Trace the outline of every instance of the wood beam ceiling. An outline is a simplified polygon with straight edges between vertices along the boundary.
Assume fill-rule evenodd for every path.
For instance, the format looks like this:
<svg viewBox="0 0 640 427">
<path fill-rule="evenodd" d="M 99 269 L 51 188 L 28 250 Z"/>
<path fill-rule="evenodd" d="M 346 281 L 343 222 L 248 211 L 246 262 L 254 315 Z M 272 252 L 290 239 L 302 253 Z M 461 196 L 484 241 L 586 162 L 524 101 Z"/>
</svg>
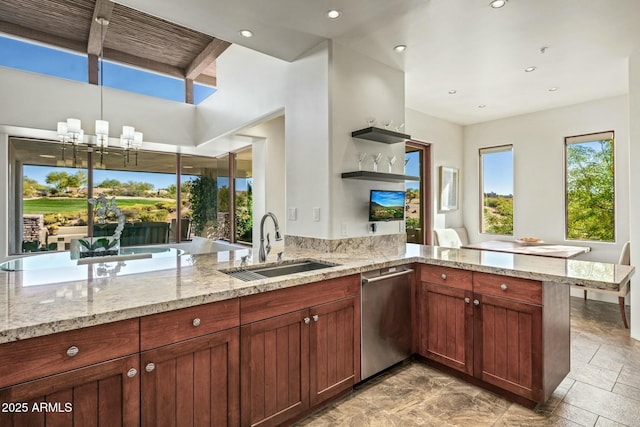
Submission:
<svg viewBox="0 0 640 427">
<path fill-rule="evenodd" d="M 94 10 L 87 45 L 87 54 L 100 56 L 100 50 L 105 38 L 108 27 L 108 22 L 111 18 L 114 5 L 110 0 L 97 0 Z M 98 18 L 105 20 L 107 25 L 102 25 L 98 22 Z"/>
<path fill-rule="evenodd" d="M 187 68 L 185 72 L 185 78 L 190 79 L 195 79 L 202 74 L 202 72 L 214 62 L 220 54 L 224 52 L 230 45 L 230 43 L 219 39 L 214 38 L 197 56 Z"/>
</svg>

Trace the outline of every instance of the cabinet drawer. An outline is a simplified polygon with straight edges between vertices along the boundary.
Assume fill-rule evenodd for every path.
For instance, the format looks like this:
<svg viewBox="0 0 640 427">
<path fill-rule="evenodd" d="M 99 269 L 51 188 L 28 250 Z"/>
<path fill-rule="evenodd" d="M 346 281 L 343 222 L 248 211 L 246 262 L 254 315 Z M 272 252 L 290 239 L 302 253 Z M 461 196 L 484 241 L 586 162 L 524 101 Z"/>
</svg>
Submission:
<svg viewBox="0 0 640 427">
<path fill-rule="evenodd" d="M 13 342 L 0 345 L 0 388 L 82 367 L 139 352 L 139 323 L 137 318 L 123 321 L 91 327 Z"/>
<path fill-rule="evenodd" d="M 481 273 L 473 273 L 473 286 L 474 292 L 498 297 L 507 298 L 516 301 L 542 305 L 542 286 L 541 282 L 531 280 Z"/>
<path fill-rule="evenodd" d="M 218 302 L 146 316 L 140 319 L 141 343 L 142 351 L 182 341 L 234 327 L 239 325 L 239 300 L 235 298 Z"/>
<path fill-rule="evenodd" d="M 453 268 L 427 265 L 423 265 L 421 268 L 421 281 L 447 286 L 470 291 L 472 290 L 472 272 Z"/>
</svg>

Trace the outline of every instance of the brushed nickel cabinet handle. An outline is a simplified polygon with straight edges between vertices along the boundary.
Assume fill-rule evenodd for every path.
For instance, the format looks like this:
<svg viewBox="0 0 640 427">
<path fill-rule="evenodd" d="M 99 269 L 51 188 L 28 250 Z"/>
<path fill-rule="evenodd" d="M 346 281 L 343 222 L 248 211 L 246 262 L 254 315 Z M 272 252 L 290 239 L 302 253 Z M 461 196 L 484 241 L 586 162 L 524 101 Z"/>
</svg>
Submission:
<svg viewBox="0 0 640 427">
<path fill-rule="evenodd" d="M 317 315 L 313 315 L 312 317 L 315 323 L 316 322 L 319 320 L 319 316 Z"/>
<path fill-rule="evenodd" d="M 76 356 L 79 352 L 79 348 L 75 346 L 72 346 L 67 349 L 66 353 L 68 357 L 72 357 Z"/>
<path fill-rule="evenodd" d="M 155 367 L 155 364 L 153 363 L 148 363 L 145 367 L 146 372 L 150 372 L 154 371 Z"/>
<path fill-rule="evenodd" d="M 308 317 L 306 317 L 303 319 L 305 324 L 309 324 L 310 322 L 310 318 Z"/>
<path fill-rule="evenodd" d="M 127 372 L 127 376 L 130 378 L 132 378 L 136 376 L 137 374 L 137 370 L 138 369 L 132 368 Z"/>
<path fill-rule="evenodd" d="M 441 273 L 441 276 L 442 280 L 446 280 L 447 279 L 447 275 L 443 273 L 442 275 Z"/>
<path fill-rule="evenodd" d="M 200 326 L 201 322 L 201 319 L 199 318 L 195 318 L 194 320 L 193 318 L 192 324 L 195 328 L 196 327 Z"/>
<path fill-rule="evenodd" d="M 473 303 L 475 306 L 479 306 L 480 304 L 480 302 L 476 299 L 474 299 Z"/>
<path fill-rule="evenodd" d="M 469 304 L 470 302 L 470 298 L 466 297 L 464 299 L 465 303 Z"/>
<path fill-rule="evenodd" d="M 506 291 L 507 289 L 507 285 L 503 283 L 500 287 L 502 291 Z"/>
</svg>

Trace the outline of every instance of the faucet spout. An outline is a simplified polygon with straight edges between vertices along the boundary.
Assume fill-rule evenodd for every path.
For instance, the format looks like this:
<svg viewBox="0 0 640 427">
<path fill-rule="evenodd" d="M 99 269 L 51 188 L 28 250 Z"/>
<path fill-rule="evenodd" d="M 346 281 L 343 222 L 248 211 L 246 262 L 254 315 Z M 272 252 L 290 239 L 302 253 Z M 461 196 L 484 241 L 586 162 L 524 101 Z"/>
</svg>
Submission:
<svg viewBox="0 0 640 427">
<path fill-rule="evenodd" d="M 269 235 L 267 233 L 267 245 L 265 250 L 264 240 L 265 240 L 264 234 L 264 230 L 265 220 L 269 217 L 273 220 L 275 227 L 275 240 L 278 241 L 282 240 L 282 237 L 279 228 L 277 217 L 271 212 L 267 212 L 262 218 L 260 224 L 260 239 L 259 258 L 259 262 L 265 262 L 266 258 L 270 251 L 271 247 L 269 239 Z"/>
</svg>

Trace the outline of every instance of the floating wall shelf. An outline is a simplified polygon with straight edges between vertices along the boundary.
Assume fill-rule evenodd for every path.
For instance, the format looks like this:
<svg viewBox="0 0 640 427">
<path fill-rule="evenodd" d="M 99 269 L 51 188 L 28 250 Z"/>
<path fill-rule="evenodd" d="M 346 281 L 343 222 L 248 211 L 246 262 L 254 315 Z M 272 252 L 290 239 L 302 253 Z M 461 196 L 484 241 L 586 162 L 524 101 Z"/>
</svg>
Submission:
<svg viewBox="0 0 640 427">
<path fill-rule="evenodd" d="M 369 140 L 389 144 L 393 144 L 403 142 L 411 138 L 410 135 L 375 127 L 370 127 L 363 129 L 352 132 L 352 137 L 356 138 Z"/>
<path fill-rule="evenodd" d="M 384 173 L 368 171 L 357 171 L 353 172 L 346 172 L 341 175 L 343 179 L 354 179 L 365 180 L 378 181 L 395 182 L 414 181 L 418 181 L 421 179 L 416 176 L 411 176 L 398 174 Z"/>
</svg>

